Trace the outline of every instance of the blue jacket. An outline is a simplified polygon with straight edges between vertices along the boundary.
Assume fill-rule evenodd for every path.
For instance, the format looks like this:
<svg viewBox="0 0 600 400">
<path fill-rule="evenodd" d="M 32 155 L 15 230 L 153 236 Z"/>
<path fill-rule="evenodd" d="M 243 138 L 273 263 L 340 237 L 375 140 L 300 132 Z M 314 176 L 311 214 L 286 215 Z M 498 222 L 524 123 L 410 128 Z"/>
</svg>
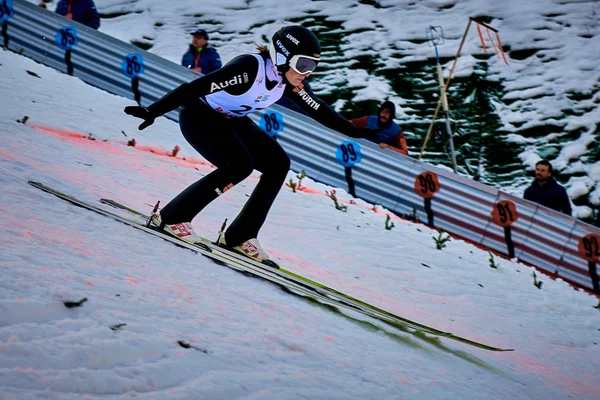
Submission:
<svg viewBox="0 0 600 400">
<path fill-rule="evenodd" d="M 540 185 L 536 180 L 525 190 L 524 197 L 525 199 L 558 211 L 568 215 L 572 215 L 572 211 L 569 198 L 564 187 L 558 184 L 554 178 L 550 177 L 544 184 Z"/>
<path fill-rule="evenodd" d="M 399 125 L 392 121 L 380 132 L 377 140 L 371 140 L 377 143 L 383 143 L 391 145 L 394 145 L 394 141 L 399 133 L 402 129 Z M 379 125 L 378 119 L 378 115 L 372 115 L 368 117 L 366 125 L 367 128 L 376 129 L 382 129 Z"/>
<path fill-rule="evenodd" d="M 58 14 L 65 16 L 70 13 L 72 17 L 70 19 L 88 26 L 89 28 L 98 29 L 100 25 L 100 17 L 93 1 L 94 0 L 59 0 L 55 12 Z"/>
<path fill-rule="evenodd" d="M 221 67 L 222 63 L 219 55 L 215 48 L 209 45 L 205 47 L 199 52 L 190 45 L 188 51 L 183 55 L 181 64 L 185 67 L 192 69 L 203 74 L 207 74 Z"/>
</svg>

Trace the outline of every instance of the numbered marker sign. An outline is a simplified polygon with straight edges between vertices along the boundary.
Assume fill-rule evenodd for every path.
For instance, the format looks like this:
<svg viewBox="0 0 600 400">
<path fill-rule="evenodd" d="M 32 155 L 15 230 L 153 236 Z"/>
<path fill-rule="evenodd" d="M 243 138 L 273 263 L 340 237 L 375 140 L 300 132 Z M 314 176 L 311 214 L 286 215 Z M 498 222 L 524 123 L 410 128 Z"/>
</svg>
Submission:
<svg viewBox="0 0 600 400">
<path fill-rule="evenodd" d="M 414 184 L 414 189 L 416 194 L 425 199 L 433 197 L 433 195 L 439 191 L 440 185 L 438 177 L 434 172 L 427 171 L 417 175 Z"/>
<path fill-rule="evenodd" d="M 14 15 L 13 3 L 12 0 L 0 0 L 0 24 L 4 23 L 6 21 Z"/>
<path fill-rule="evenodd" d="M 144 60 L 141 55 L 137 54 L 130 53 L 125 56 L 122 62 L 121 67 L 122 72 L 128 77 L 132 79 L 137 77 L 144 72 Z"/>
<path fill-rule="evenodd" d="M 590 262 L 597 262 L 600 258 L 600 235 L 594 234 L 588 234 L 580 239 L 578 246 L 578 252 L 581 257 L 586 260 Z"/>
<path fill-rule="evenodd" d="M 516 206 L 512 201 L 504 200 L 495 204 L 492 213 L 492 219 L 494 223 L 498 225 L 503 227 L 507 227 L 513 224 L 517 220 L 519 216 L 517 211 Z"/>
<path fill-rule="evenodd" d="M 58 31 L 55 37 L 55 41 L 58 47 L 66 51 L 72 49 L 78 42 L 76 29 L 70 26 L 62 26 Z"/>
<path fill-rule="evenodd" d="M 357 164 L 361 161 L 362 157 L 360 146 L 358 143 L 351 141 L 343 141 L 339 146 L 336 152 L 336 159 L 342 166 L 347 167 L 351 167 Z"/>
<path fill-rule="evenodd" d="M 284 128 L 283 116 L 279 113 L 275 111 L 269 111 L 264 113 L 259 123 L 260 128 L 262 129 L 271 136 L 274 136 L 283 130 Z"/>
</svg>

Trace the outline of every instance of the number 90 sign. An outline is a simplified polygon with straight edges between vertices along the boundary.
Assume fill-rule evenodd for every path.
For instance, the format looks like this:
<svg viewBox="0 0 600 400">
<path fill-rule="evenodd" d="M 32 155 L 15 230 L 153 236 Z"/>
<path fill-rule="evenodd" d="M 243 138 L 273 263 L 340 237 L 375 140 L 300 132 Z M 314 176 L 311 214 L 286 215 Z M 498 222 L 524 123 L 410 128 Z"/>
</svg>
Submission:
<svg viewBox="0 0 600 400">
<path fill-rule="evenodd" d="M 362 157 L 360 146 L 358 143 L 351 141 L 344 141 L 338 146 L 336 153 L 336 159 L 342 166 L 347 167 L 351 167 L 357 164 L 361 161 Z"/>
<path fill-rule="evenodd" d="M 438 177 L 434 172 L 426 171 L 416 176 L 414 184 L 414 189 L 416 194 L 425 199 L 433 197 L 440 189 L 440 185 Z"/>
</svg>

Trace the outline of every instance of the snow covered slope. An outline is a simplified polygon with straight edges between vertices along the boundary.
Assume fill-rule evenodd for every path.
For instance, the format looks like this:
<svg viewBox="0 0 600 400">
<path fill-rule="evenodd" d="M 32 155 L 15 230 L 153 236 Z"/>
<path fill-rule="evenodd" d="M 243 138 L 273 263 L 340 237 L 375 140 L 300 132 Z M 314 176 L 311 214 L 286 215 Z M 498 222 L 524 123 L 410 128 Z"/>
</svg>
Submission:
<svg viewBox="0 0 600 400">
<path fill-rule="evenodd" d="M 541 289 L 533 285 L 532 269 L 515 262 L 496 259 L 497 269 L 490 268 L 489 254 L 460 241 L 450 241 L 444 249 L 436 251 L 431 229 L 394 219 L 395 228 L 385 230 L 385 210 L 374 211 L 369 203 L 348 204 L 347 214 L 336 210 L 321 184 L 302 181 L 309 190 L 295 193 L 284 187 L 259 238 L 276 260 L 293 270 L 406 317 L 477 340 L 516 349 L 514 353 L 490 353 L 445 340 L 431 340 L 395 330 L 354 314 L 343 315 L 288 294 L 269 284 L 243 276 L 192 253 L 64 202 L 27 185 L 26 180 L 35 179 L 92 202 L 107 196 L 146 210 L 157 200 L 167 201 L 186 186 L 213 169 L 182 140 L 176 124 L 162 118 L 142 134 L 136 130 L 138 122 L 121 112 L 131 102 L 90 87 L 75 78 L 55 72 L 10 52 L 0 50 L 0 184 L 2 188 L 0 244 L 0 399 L 126 399 L 221 399 L 478 398 L 595 399 L 600 395 L 600 385 L 592 371 L 598 370 L 598 299 L 540 275 Z M 225 217 L 234 217 L 255 185 L 255 175 L 217 200 L 192 222 L 201 232 L 212 237 Z M 87 298 L 81 307 L 66 308 L 62 301 L 77 301 Z M 177 144 L 182 148 L 177 157 L 167 156 Z M 349 199 L 343 190 L 337 189 L 340 200 Z M 195 348 L 182 348 L 177 341 L 192 344 Z M 135 138 L 136 147 L 126 145 Z"/>
</svg>

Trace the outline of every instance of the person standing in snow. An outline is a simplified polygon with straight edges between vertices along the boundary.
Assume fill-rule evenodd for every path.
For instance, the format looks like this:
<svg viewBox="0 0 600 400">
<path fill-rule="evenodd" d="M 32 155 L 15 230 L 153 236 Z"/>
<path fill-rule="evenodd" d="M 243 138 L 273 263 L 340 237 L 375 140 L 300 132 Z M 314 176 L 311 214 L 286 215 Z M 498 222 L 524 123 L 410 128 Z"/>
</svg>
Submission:
<svg viewBox="0 0 600 400">
<path fill-rule="evenodd" d="M 97 30 L 100 26 L 100 17 L 93 0 L 59 0 L 56 7 L 55 12 L 67 18 L 83 24 L 89 27 Z"/>
<path fill-rule="evenodd" d="M 406 140 L 401 127 L 393 121 L 395 114 L 395 105 L 390 101 L 385 101 L 380 107 L 377 115 L 373 115 L 356 118 L 350 120 L 355 126 L 360 127 L 377 128 L 382 130 L 377 137 L 373 141 L 378 144 L 382 148 L 388 148 L 408 156 L 408 149 Z"/>
<path fill-rule="evenodd" d="M 302 81 L 314 71 L 320 59 L 320 42 L 311 31 L 301 26 L 286 26 L 275 33 L 269 46 L 257 46 L 258 54 L 247 54 L 238 56 L 216 71 L 178 87 L 148 107 L 128 106 L 124 112 L 145 121 L 138 126 L 141 131 L 151 125 L 157 117 L 180 107 L 179 124 L 184 137 L 203 157 L 216 166 L 215 170 L 190 186 L 168 203 L 159 213 L 152 216 L 152 223 L 163 230 L 188 242 L 200 241 L 191 224 L 194 217 L 213 200 L 249 176 L 255 168 L 262 173 L 259 182 L 240 213 L 226 231 L 219 238 L 219 244 L 259 261 L 269 260 L 269 256 L 259 243 L 257 236 L 277 195 L 283 184 L 290 167 L 290 159 L 282 147 L 248 117 L 250 113 L 267 108 L 283 96 L 293 101 L 315 120 L 332 129 L 354 138 L 376 138 L 379 131 L 356 127 L 313 94 L 311 90 L 303 86 Z"/>
<path fill-rule="evenodd" d="M 207 31 L 203 29 L 198 29 L 191 33 L 192 37 L 192 41 L 186 53 L 183 55 L 181 64 L 185 67 L 203 74 L 207 74 L 221 67 L 222 64 L 220 56 L 215 48 L 208 44 L 208 39 L 209 39 Z"/>
<path fill-rule="evenodd" d="M 536 178 L 528 188 L 524 191 L 524 199 L 525 199 L 571 216 L 572 210 L 569 198 L 564 187 L 557 183 L 552 176 L 553 168 L 550 162 L 546 160 L 542 160 L 536 163 Z"/>
</svg>

